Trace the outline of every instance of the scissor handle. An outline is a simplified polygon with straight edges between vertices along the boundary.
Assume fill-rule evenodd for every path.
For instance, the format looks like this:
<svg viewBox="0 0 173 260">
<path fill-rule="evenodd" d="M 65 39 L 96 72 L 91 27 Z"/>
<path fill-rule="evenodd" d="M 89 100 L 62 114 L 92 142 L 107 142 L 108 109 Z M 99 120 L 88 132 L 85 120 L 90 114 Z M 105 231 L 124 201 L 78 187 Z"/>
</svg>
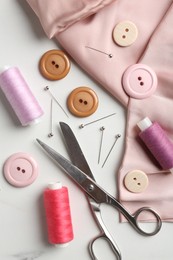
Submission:
<svg viewBox="0 0 173 260">
<path fill-rule="evenodd" d="M 102 234 L 97 236 L 92 240 L 90 241 L 89 246 L 89 251 L 92 259 L 94 260 L 98 260 L 98 259 L 95 254 L 94 251 L 94 245 L 95 241 L 101 238 L 105 239 L 109 244 L 112 250 L 116 257 L 116 260 L 122 260 L 121 255 L 119 251 L 118 249 L 117 251 L 117 247 L 116 245 L 111 237 L 107 237 L 104 232 L 103 234 L 102 232 Z"/>
<path fill-rule="evenodd" d="M 157 213 L 157 212 L 152 209 L 148 207 L 143 207 L 139 209 L 134 213 L 134 215 L 132 217 L 131 222 L 130 220 L 131 223 L 138 232 L 146 236 L 152 236 L 156 234 L 160 231 L 162 224 L 161 218 L 160 217 Z M 139 224 L 139 216 L 144 212 L 148 212 L 152 214 L 156 220 L 156 225 L 154 230 L 150 232 L 150 231 L 148 232 L 142 229 Z"/>
<path fill-rule="evenodd" d="M 152 236 L 156 234 L 160 231 L 162 224 L 161 218 L 160 217 L 157 212 L 152 209 L 149 207 L 143 207 L 139 209 L 132 215 L 129 213 L 121 203 L 110 195 L 108 195 L 105 191 L 106 197 L 105 195 L 106 199 L 105 198 L 106 203 L 114 207 L 115 208 L 124 215 L 124 216 L 129 222 L 136 230 L 139 233 L 146 236 Z M 139 217 L 143 212 L 147 212 L 151 213 L 154 217 L 156 221 L 156 226 L 153 232 L 148 232 L 142 229 L 139 224 Z"/>
</svg>

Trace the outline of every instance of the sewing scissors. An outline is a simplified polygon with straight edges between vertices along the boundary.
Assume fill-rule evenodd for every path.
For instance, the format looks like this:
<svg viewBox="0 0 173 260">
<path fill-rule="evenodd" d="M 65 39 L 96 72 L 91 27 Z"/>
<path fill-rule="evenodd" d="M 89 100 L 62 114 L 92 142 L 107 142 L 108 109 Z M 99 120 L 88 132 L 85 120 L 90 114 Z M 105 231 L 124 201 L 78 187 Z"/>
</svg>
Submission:
<svg viewBox="0 0 173 260">
<path fill-rule="evenodd" d="M 98 260 L 94 253 L 94 243 L 97 239 L 102 238 L 106 239 L 110 245 L 117 258 L 117 260 L 121 260 L 121 254 L 119 249 L 103 222 L 101 215 L 100 204 L 104 203 L 108 204 L 112 206 L 125 216 L 125 217 L 136 231 L 143 235 L 147 236 L 151 236 L 157 234 L 160 229 L 162 224 L 161 220 L 159 216 L 155 211 L 148 207 L 143 207 L 139 209 L 132 215 L 125 209 L 121 203 L 112 196 L 96 183 L 93 175 L 86 160 L 82 151 L 74 134 L 69 126 L 65 122 L 60 122 L 60 126 L 67 146 L 70 157 L 72 162 L 68 160 L 49 146 L 38 139 L 37 140 L 42 147 L 59 165 L 66 172 L 70 178 L 75 181 L 80 188 L 85 192 L 93 214 L 97 223 L 101 230 L 101 234 L 92 240 L 89 245 L 89 249 L 91 256 L 93 260 Z M 144 231 L 140 226 L 138 222 L 138 216 L 143 212 L 149 212 L 153 214 L 156 220 L 156 225 L 154 231 L 148 232 Z"/>
</svg>

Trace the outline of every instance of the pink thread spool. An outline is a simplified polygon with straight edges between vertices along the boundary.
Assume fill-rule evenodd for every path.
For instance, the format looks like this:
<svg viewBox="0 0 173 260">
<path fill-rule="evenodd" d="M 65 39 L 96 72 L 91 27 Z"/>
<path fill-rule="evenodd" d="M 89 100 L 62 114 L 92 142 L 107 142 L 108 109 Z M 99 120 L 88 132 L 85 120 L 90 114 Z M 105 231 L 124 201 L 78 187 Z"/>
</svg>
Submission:
<svg viewBox="0 0 173 260">
<path fill-rule="evenodd" d="M 48 188 L 44 191 L 44 205 L 46 213 L 47 226 L 48 232 L 48 239 L 51 244 L 57 245 L 63 247 L 67 246 L 69 242 L 73 239 L 73 231 L 71 217 L 69 201 L 68 190 L 66 187 L 62 187 L 62 184 L 58 182 L 58 183 L 49 184 Z"/>
<path fill-rule="evenodd" d="M 172 173 L 173 171 L 173 143 L 170 141 L 165 132 L 157 122 L 151 122 L 149 118 L 146 117 L 137 124 L 141 131 L 139 135 L 139 136 L 159 163 L 163 170 L 167 170 L 169 169 Z"/>
<path fill-rule="evenodd" d="M 39 118 L 43 115 L 43 111 L 38 102 L 32 93 L 24 78 L 21 73 L 17 67 L 5 67 L 3 71 L 1 71 L 0 76 L 0 86 L 2 90 L 14 111 L 23 126 L 29 125 L 35 123 L 37 123 Z"/>
</svg>

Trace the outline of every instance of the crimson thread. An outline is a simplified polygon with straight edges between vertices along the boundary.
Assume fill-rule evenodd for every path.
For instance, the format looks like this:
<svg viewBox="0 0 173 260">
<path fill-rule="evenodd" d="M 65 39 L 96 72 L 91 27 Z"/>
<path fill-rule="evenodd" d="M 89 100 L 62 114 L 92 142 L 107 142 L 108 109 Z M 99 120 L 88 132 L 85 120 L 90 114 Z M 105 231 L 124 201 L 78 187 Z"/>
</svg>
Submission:
<svg viewBox="0 0 173 260">
<path fill-rule="evenodd" d="M 31 91 L 23 76 L 20 71 L 17 67 L 12 67 L 5 69 L 0 75 L 0 86 L 8 101 L 13 109 L 19 120 L 23 126 L 28 125 L 32 123 L 34 123 L 43 115 L 43 111 L 41 107 Z"/>
<path fill-rule="evenodd" d="M 51 244 L 60 245 L 70 242 L 73 238 L 73 231 L 71 215 L 70 208 L 68 191 L 67 187 L 63 187 L 59 189 L 52 190 L 48 188 L 44 191 L 44 204 L 46 215 L 47 226 L 48 232 L 48 239 Z"/>
</svg>

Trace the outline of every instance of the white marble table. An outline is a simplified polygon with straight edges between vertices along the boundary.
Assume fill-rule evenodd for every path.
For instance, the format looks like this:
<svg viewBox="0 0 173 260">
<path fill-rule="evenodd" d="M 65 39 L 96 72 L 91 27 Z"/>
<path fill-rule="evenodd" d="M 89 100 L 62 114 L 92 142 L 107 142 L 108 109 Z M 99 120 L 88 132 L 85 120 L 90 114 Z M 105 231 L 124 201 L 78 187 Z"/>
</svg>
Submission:
<svg viewBox="0 0 173 260">
<path fill-rule="evenodd" d="M 89 260 L 88 246 L 89 240 L 100 233 L 91 215 L 85 196 L 77 187 L 50 159 L 40 148 L 35 140 L 39 138 L 56 149 L 65 156 L 68 156 L 58 126 L 59 121 L 64 121 L 72 127 L 78 139 L 97 181 L 101 185 L 115 197 L 117 193 L 116 179 L 123 152 L 124 143 L 125 113 L 123 109 L 115 99 L 83 72 L 79 68 L 73 61 L 71 69 L 67 77 L 60 81 L 50 82 L 41 76 L 38 69 L 38 62 L 43 53 L 51 49 L 60 47 L 55 41 L 47 39 L 37 19 L 25 1 L 21 0 L 1 0 L 0 7 L 0 67 L 7 65 L 16 66 L 20 68 L 27 81 L 36 97 L 44 108 L 44 116 L 39 124 L 28 127 L 22 127 L 16 118 L 6 99 L 0 93 L 0 164 L 1 168 L 0 181 L 0 260 L 30 260 L 37 259 L 41 260 L 74 259 L 79 258 L 83 260 Z M 121 251 L 123 259 L 130 260 L 172 260 L 173 256 L 172 238 L 173 234 L 173 224 L 164 224 L 160 233 L 153 237 L 143 237 L 138 234 L 127 224 L 120 224 L 118 220 L 118 212 L 103 205 L 103 219 Z M 60 181 L 69 189 L 70 202 L 74 234 L 74 239 L 68 247 L 59 249 L 48 243 L 43 202 L 43 190 L 47 187 L 48 183 Z M 91 87 L 99 95 L 99 109 L 91 116 L 87 118 L 78 118 L 70 114 L 69 118 L 55 105 L 53 119 L 53 127 L 54 135 L 51 139 L 47 137 L 50 126 L 50 96 L 43 90 L 46 85 L 50 86 L 53 93 L 59 100 L 65 109 L 67 95 L 75 88 L 84 85 Z M 17 188 L 10 185 L 4 178 L 2 168 L 7 157 L 16 152 L 24 152 L 32 154 L 39 164 L 39 176 L 33 184 L 24 188 Z M 123 136 L 117 143 L 104 167 L 97 163 L 101 132 L 99 130 L 100 126 L 105 126 L 105 143 L 103 147 L 101 161 L 106 156 L 114 140 L 115 134 L 119 133 Z M 105 241 L 99 241 L 95 246 L 99 259 L 115 259 Z M 93 124 L 83 129 L 79 129 L 80 123 L 86 123 L 116 112 L 115 116 Z"/>
</svg>

